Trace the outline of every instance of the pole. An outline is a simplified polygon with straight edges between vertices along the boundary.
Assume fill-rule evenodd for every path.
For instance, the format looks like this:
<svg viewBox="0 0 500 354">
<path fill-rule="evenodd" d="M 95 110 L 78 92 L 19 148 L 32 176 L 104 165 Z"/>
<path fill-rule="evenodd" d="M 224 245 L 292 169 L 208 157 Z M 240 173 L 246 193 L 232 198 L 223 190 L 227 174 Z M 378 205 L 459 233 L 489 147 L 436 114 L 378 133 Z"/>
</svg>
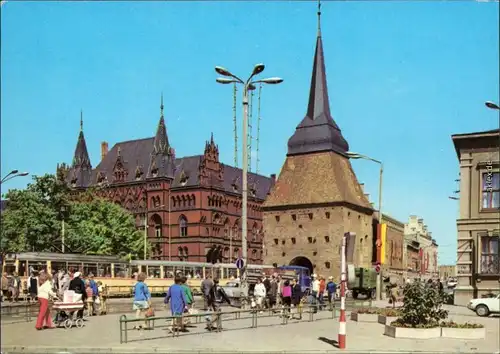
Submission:
<svg viewBox="0 0 500 354">
<path fill-rule="evenodd" d="M 62 253 L 65 253 L 65 225 L 64 216 L 62 220 L 61 238 L 62 244 L 62 248 L 61 246 Z"/>
<path fill-rule="evenodd" d="M 171 261 L 171 248 L 172 244 L 171 239 L 171 188 L 170 190 L 171 186 L 170 184 L 169 190 L 169 194 L 168 211 L 168 247 L 169 245 L 168 254 L 168 260 Z"/>
<path fill-rule="evenodd" d="M 242 135 L 242 216 L 241 220 L 242 234 L 242 253 L 243 267 L 241 270 L 241 282 L 242 306 L 245 307 L 248 294 L 247 271 L 246 273 L 247 261 L 247 189 L 248 153 L 247 152 L 248 148 L 247 143 L 248 108 L 248 83 L 245 83 L 243 90 L 243 112 Z"/>
<path fill-rule="evenodd" d="M 384 164 L 380 163 L 380 167 L 379 190 L 379 199 L 378 203 L 379 205 L 378 220 L 379 228 L 377 228 L 378 234 L 378 238 L 376 238 L 382 242 L 381 235 L 380 231 L 381 233 L 382 227 L 381 229 L 382 219 L 382 196 L 383 174 L 383 165 Z M 376 284 L 376 300 L 379 301 L 381 300 L 382 271 L 382 267 L 380 267 L 380 272 L 377 273 Z"/>
<path fill-rule="evenodd" d="M 147 258 L 147 213 L 145 214 L 144 225 L 144 260 L 148 259 Z"/>
<path fill-rule="evenodd" d="M 345 305 L 346 297 L 345 299 L 346 291 L 345 292 L 346 284 L 346 235 L 345 233 L 342 239 L 341 258 L 341 278 L 340 291 L 341 301 L 339 322 L 338 345 L 339 349 L 345 349 L 346 345 L 346 316 Z"/>
<path fill-rule="evenodd" d="M 229 245 L 229 263 L 231 263 L 233 258 L 232 257 L 233 250 L 232 247 L 232 238 L 233 236 L 232 231 L 233 233 L 232 227 L 230 227 L 229 232 L 229 238 L 230 236 Z"/>
</svg>

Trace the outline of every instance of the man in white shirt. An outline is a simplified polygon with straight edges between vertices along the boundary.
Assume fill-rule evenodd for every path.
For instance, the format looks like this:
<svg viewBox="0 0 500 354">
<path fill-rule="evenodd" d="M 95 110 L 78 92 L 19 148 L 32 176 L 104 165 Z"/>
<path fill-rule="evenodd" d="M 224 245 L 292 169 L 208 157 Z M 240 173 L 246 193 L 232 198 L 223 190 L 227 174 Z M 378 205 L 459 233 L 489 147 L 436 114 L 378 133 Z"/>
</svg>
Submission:
<svg viewBox="0 0 500 354">
<path fill-rule="evenodd" d="M 318 310 L 316 306 L 320 288 L 320 282 L 316 274 L 313 274 L 312 276 L 311 293 L 312 298 L 311 299 L 311 305 L 314 306 L 312 310 L 315 314 Z"/>
<path fill-rule="evenodd" d="M 255 286 L 254 291 L 254 295 L 258 309 L 262 312 L 262 308 L 263 302 L 266 296 L 266 290 L 264 284 L 263 285 L 261 278 L 257 279 L 257 283 Z"/>
</svg>

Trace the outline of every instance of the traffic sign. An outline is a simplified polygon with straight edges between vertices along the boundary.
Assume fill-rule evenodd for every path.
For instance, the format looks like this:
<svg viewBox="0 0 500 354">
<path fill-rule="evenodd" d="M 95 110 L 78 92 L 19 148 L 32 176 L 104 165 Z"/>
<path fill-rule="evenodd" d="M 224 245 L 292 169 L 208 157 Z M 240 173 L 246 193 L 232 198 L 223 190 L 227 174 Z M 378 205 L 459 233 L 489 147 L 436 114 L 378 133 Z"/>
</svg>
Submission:
<svg viewBox="0 0 500 354">
<path fill-rule="evenodd" d="M 380 273 L 380 268 L 381 270 L 380 265 L 378 262 L 375 267 L 375 271 L 378 273 Z"/>
<path fill-rule="evenodd" d="M 244 263 L 243 259 L 239 258 L 238 258 L 235 263 L 235 264 L 238 269 L 242 269 L 244 265 Z"/>
</svg>

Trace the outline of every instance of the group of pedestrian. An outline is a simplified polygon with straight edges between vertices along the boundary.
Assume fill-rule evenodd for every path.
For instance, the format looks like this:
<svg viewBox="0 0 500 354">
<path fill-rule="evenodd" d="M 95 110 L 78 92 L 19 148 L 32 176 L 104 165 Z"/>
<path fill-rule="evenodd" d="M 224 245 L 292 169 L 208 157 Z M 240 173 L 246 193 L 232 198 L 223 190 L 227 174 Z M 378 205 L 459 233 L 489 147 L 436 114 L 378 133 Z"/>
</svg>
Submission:
<svg viewBox="0 0 500 354">
<path fill-rule="evenodd" d="M 302 313 L 303 295 L 301 284 L 295 279 L 289 280 L 287 279 L 283 280 L 279 275 L 275 274 L 270 277 L 264 275 L 262 279 L 258 278 L 254 290 L 255 308 L 262 313 L 264 309 L 267 309 L 276 312 L 280 311 L 283 316 L 292 317 L 298 316 L 298 320 L 302 318 Z M 295 309 L 294 313 L 291 312 Z"/>
<path fill-rule="evenodd" d="M 1 298 L 2 301 L 6 300 L 12 302 L 18 302 L 20 294 L 21 286 L 21 279 L 16 272 L 9 274 L 6 272 L 2 274 L 1 283 L 1 291 L 2 289 Z"/>
</svg>

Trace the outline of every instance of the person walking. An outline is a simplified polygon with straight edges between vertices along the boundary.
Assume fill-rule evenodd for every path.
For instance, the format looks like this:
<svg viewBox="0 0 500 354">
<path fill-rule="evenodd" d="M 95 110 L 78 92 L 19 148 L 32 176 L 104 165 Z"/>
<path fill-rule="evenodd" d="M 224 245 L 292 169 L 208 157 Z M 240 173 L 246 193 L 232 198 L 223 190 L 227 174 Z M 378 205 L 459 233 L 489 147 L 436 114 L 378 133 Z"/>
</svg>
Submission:
<svg viewBox="0 0 500 354">
<path fill-rule="evenodd" d="M 188 304 L 188 301 L 186 297 L 185 291 L 182 286 L 182 282 L 183 278 L 176 274 L 173 285 L 169 287 L 167 294 L 164 301 L 165 305 L 170 304 L 170 308 L 172 317 L 173 317 L 171 328 L 169 328 L 171 333 L 178 330 L 183 330 L 182 315 L 187 308 Z"/>
<path fill-rule="evenodd" d="M 55 327 L 52 322 L 50 314 L 49 301 L 51 299 L 57 298 L 56 293 L 52 289 L 52 285 L 48 275 L 45 273 L 39 276 L 38 293 L 37 295 L 40 306 L 39 313 L 37 319 L 35 328 L 38 330 L 43 330 L 41 329 L 47 328 L 51 329 Z"/>
<path fill-rule="evenodd" d="M 137 276 L 137 282 L 134 287 L 133 292 L 134 293 L 133 310 L 136 311 L 136 319 L 145 318 L 145 314 L 147 310 L 151 305 L 150 300 L 151 302 L 151 295 L 149 290 L 147 286 L 144 281 L 146 280 L 147 276 L 145 273 L 139 273 Z M 133 328 L 138 329 L 148 328 L 146 319 L 145 321 L 145 326 L 140 325 Z"/>
<path fill-rule="evenodd" d="M 303 297 L 301 285 L 298 283 L 296 279 L 293 279 L 292 282 L 291 287 L 292 293 L 291 300 L 292 306 L 296 308 L 297 315 L 299 320 L 302 319 L 302 295 Z"/>
<path fill-rule="evenodd" d="M 211 275 L 207 274 L 205 278 L 201 283 L 201 291 L 203 296 L 204 302 L 203 309 L 205 312 L 208 308 L 208 302 L 211 288 L 213 287 L 214 283 L 213 283 Z"/>
<path fill-rule="evenodd" d="M 257 278 L 257 283 L 254 288 L 254 294 L 258 310 L 262 313 L 263 307 L 263 303 L 266 296 L 266 291 L 265 287 L 260 278 L 258 280 Z"/>
</svg>

